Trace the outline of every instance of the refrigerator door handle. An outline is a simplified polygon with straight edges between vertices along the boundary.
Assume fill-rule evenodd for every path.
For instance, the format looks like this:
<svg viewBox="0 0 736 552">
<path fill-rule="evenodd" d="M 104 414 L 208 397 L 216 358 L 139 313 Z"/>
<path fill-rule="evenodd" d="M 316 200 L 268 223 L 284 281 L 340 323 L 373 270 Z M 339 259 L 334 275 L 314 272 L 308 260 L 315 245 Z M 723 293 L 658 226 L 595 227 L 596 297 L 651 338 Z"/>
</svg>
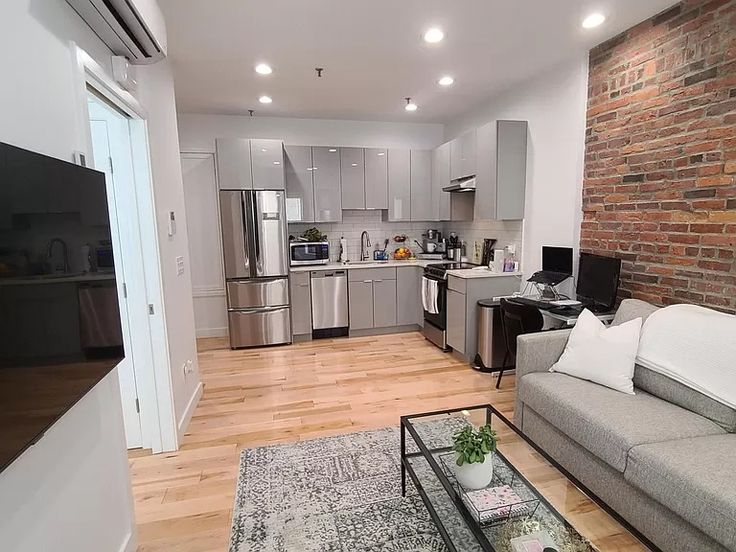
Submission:
<svg viewBox="0 0 736 552">
<path fill-rule="evenodd" d="M 252 204 L 252 219 L 254 222 L 254 230 L 253 234 L 254 238 L 254 246 L 255 258 L 254 256 L 256 276 L 259 276 L 263 274 L 263 260 L 261 256 L 261 246 L 260 227 L 262 224 L 262 220 L 260 216 L 261 209 L 259 203 L 259 199 L 257 195 L 254 194 Z"/>
<path fill-rule="evenodd" d="M 248 276 L 252 273 L 250 265 L 250 249 L 248 239 L 249 234 L 248 229 L 248 223 L 247 219 L 248 215 L 247 209 L 246 194 L 244 191 L 241 195 L 241 211 L 243 228 L 243 242 L 244 264 L 245 272 Z"/>
</svg>

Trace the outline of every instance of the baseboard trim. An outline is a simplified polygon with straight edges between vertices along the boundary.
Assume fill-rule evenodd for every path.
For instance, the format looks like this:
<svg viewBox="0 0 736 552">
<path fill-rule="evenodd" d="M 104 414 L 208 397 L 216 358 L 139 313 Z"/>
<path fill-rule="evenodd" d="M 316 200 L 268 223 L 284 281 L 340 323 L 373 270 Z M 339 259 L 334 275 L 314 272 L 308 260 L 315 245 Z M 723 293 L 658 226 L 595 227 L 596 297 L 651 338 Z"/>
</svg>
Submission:
<svg viewBox="0 0 736 552">
<path fill-rule="evenodd" d="M 137 545 L 134 530 L 127 534 L 125 539 L 119 549 L 119 552 L 136 552 Z"/>
<path fill-rule="evenodd" d="M 374 328 L 358 330 L 350 330 L 349 335 L 352 337 L 356 337 L 391 334 L 398 333 L 403 333 L 419 331 L 421 330 L 421 326 L 417 325 L 406 325 L 402 326 L 396 326 L 381 328 Z"/>
<path fill-rule="evenodd" d="M 199 382 L 197 388 L 193 394 L 183 414 L 178 426 L 178 434 L 180 442 L 190 422 L 196 407 L 202 395 L 204 386 L 202 382 Z"/>
<path fill-rule="evenodd" d="M 220 328 L 200 328 L 196 329 L 196 338 L 222 337 L 228 337 L 228 327 L 222 327 Z"/>
</svg>

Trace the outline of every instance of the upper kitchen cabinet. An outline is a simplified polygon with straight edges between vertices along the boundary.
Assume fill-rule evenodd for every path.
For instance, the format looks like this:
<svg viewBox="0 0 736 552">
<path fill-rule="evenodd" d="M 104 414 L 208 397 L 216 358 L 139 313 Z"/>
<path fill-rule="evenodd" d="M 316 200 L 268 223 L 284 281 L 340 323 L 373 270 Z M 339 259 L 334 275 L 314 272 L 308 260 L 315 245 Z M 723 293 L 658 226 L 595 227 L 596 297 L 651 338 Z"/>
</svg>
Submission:
<svg viewBox="0 0 736 552">
<path fill-rule="evenodd" d="M 496 121 L 480 127 L 477 131 L 478 161 L 477 166 L 474 216 L 474 220 L 518 220 L 524 217 L 525 190 L 526 186 L 527 142 L 528 125 L 527 121 Z"/>
<path fill-rule="evenodd" d="M 284 173 L 283 142 L 279 140 L 257 139 L 251 139 L 250 144 L 252 171 L 252 177 L 253 189 L 262 190 L 284 190 Z"/>
<path fill-rule="evenodd" d="M 287 222 L 315 222 L 312 146 L 285 146 L 286 205 L 287 217 Z"/>
<path fill-rule="evenodd" d="M 388 221 L 407 221 L 411 220 L 411 184 L 410 180 L 411 166 L 411 157 L 410 150 L 406 149 L 393 149 L 388 149 L 388 197 L 389 201 L 388 210 Z"/>
<path fill-rule="evenodd" d="M 384 210 L 388 209 L 388 149 L 367 148 L 364 150 L 365 164 L 365 209 L 373 209 Z"/>
<path fill-rule="evenodd" d="M 433 215 L 432 202 L 432 150 L 411 150 L 410 155 L 410 189 L 411 221 L 430 221 L 437 220 L 437 216 Z"/>
<path fill-rule="evenodd" d="M 476 130 L 474 129 L 463 134 L 450 142 L 450 170 L 451 180 L 455 180 L 475 175 L 476 171 Z"/>
<path fill-rule="evenodd" d="M 451 220 L 451 193 L 443 191 L 443 187 L 450 185 L 450 153 L 451 143 L 449 142 L 436 148 L 432 153 L 432 210 L 435 220 L 443 221 L 447 221 Z"/>
<path fill-rule="evenodd" d="M 335 147 L 312 147 L 315 217 L 315 222 L 342 222 L 342 212 L 340 170 L 340 156 L 339 149 Z"/>
<path fill-rule="evenodd" d="M 366 189 L 364 152 L 363 148 L 344 147 L 340 149 L 340 170 L 342 205 L 342 209 L 357 209 L 361 210 L 366 208 Z"/>
<path fill-rule="evenodd" d="M 216 139 L 216 146 L 219 188 L 225 190 L 246 190 L 253 189 L 253 183 L 250 142 L 248 139 Z"/>
</svg>

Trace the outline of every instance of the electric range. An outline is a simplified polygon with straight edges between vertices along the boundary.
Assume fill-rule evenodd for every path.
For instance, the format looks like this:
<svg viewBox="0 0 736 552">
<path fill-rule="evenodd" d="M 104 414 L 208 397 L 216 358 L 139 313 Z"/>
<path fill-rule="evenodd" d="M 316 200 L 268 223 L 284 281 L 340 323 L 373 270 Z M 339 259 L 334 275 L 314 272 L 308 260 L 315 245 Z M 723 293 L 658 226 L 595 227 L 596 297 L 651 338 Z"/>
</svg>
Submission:
<svg viewBox="0 0 736 552">
<path fill-rule="evenodd" d="M 480 265 L 464 262 L 448 262 L 444 263 L 440 263 L 427 265 L 424 270 L 425 275 L 444 279 L 448 278 L 446 273 L 448 270 L 471 269 Z"/>
</svg>

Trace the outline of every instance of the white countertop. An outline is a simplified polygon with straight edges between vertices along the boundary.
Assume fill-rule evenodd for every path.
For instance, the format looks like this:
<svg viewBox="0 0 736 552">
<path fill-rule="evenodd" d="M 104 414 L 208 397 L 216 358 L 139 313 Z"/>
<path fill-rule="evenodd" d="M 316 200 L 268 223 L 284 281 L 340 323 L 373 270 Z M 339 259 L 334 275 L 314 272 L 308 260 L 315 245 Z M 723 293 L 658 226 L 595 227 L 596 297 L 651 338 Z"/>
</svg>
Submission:
<svg viewBox="0 0 736 552">
<path fill-rule="evenodd" d="M 448 270 L 447 275 L 465 279 L 487 278 L 500 277 L 522 277 L 522 272 L 495 272 L 490 270 L 486 267 L 477 267 L 479 268 L 454 270 Z"/>
<path fill-rule="evenodd" d="M 108 280 L 112 280 L 116 277 L 114 273 L 87 273 L 83 274 L 77 274 L 54 276 L 50 275 L 36 276 L 24 276 L 8 278 L 0 278 L 0 286 L 19 285 L 43 285 L 63 283 L 80 283 L 104 281 Z"/>
<path fill-rule="evenodd" d="M 296 273 L 299 272 L 324 271 L 339 270 L 362 269 L 375 268 L 411 267 L 416 267 L 423 268 L 428 265 L 440 263 L 448 261 L 411 259 L 413 260 L 397 260 L 361 262 L 351 262 L 346 264 L 340 263 L 331 263 L 324 265 L 319 265 L 297 266 L 290 267 L 290 272 Z"/>
</svg>

